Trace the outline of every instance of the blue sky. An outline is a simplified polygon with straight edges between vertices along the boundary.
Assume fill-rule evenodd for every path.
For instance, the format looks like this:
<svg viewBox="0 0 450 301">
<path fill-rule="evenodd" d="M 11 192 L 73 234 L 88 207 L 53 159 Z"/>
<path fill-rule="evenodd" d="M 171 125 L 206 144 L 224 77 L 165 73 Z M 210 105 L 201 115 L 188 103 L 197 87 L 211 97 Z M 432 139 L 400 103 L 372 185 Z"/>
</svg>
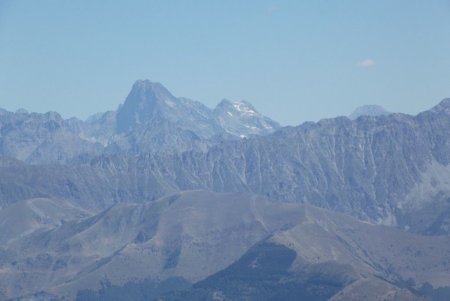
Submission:
<svg viewBox="0 0 450 301">
<path fill-rule="evenodd" d="M 0 107 L 12 110 L 20 108 L 41 112 L 54 110 L 66 117 L 75 116 L 83 118 L 93 113 L 116 108 L 124 99 L 135 79 L 148 79 L 163 83 L 174 95 L 192 98 L 213 107 L 223 98 L 250 101 L 261 112 L 285 124 L 295 125 L 304 121 L 349 114 L 355 107 L 365 104 L 379 104 L 391 111 L 399 111 L 413 114 L 431 107 L 450 94 L 450 0 L 355 0 L 273 1 L 265 0 L 243 1 L 229 0 L 163 1 L 23 0 L 0 0 Z"/>
</svg>

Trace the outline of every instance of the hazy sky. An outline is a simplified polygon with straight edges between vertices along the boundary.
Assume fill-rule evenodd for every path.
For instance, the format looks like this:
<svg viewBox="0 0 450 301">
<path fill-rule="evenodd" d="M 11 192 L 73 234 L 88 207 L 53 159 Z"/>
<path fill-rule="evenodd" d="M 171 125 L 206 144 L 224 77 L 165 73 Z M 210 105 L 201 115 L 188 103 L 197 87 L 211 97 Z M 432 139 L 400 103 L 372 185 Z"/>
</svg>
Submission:
<svg viewBox="0 0 450 301">
<path fill-rule="evenodd" d="M 450 0 L 348 0 L 280 1 L 258 0 L 150 1 L 38 0 L 0 0 L 0 107 L 12 110 L 23 107 L 31 111 L 59 111 L 64 117 L 77 116 L 83 118 L 93 113 L 116 108 L 124 99 L 135 79 L 146 79 L 161 82 L 176 96 L 185 96 L 202 102 L 212 108 L 223 98 L 250 101 L 261 112 L 285 124 L 298 124 L 304 121 L 349 114 L 355 107 L 365 104 L 380 104 L 389 110 L 413 113 L 429 108 L 450 95 Z"/>
</svg>

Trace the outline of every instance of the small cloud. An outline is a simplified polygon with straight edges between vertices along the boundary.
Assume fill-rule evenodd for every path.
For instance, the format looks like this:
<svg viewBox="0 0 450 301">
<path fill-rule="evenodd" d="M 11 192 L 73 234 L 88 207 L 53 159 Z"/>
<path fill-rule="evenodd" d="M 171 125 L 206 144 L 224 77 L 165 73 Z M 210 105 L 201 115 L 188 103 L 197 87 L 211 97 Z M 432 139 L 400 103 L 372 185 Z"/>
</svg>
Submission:
<svg viewBox="0 0 450 301">
<path fill-rule="evenodd" d="M 266 10 L 266 12 L 268 15 L 272 15 L 274 14 L 279 10 L 279 6 L 277 5 L 273 5 L 269 6 Z"/>
<path fill-rule="evenodd" d="M 363 60 L 359 62 L 358 61 L 358 66 L 363 68 L 367 68 L 372 67 L 376 65 L 376 62 L 372 59 L 368 58 Z"/>
</svg>

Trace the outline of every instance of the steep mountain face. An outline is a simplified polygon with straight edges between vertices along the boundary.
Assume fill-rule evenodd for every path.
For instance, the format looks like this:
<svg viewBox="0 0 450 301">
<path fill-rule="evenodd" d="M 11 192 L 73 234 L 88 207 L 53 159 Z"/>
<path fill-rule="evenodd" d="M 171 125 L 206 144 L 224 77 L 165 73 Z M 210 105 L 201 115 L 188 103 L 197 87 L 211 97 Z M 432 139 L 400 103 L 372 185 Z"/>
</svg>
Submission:
<svg viewBox="0 0 450 301">
<path fill-rule="evenodd" d="M 160 83 L 156 83 L 145 80 L 136 82 L 133 87 L 125 102 L 119 109 L 117 113 L 117 131 L 120 133 L 128 132 L 139 127 L 150 127 L 157 128 L 157 124 L 163 120 L 170 122 L 180 129 L 192 131 L 201 138 L 210 138 L 216 135 L 227 133 L 235 136 L 264 135 L 269 134 L 280 128 L 279 124 L 269 118 L 262 115 L 249 103 L 245 101 L 234 101 L 224 100 L 220 102 L 214 110 L 210 109 L 198 102 L 185 98 L 179 98 L 175 97 L 164 87 Z"/>
<path fill-rule="evenodd" d="M 203 191 L 187 191 L 144 204 L 118 204 L 93 216 L 78 215 L 76 208 L 65 215 L 63 223 L 47 224 L 26 233 L 16 233 L 1 250 L 0 288 L 1 300 L 25 295 L 50 296 L 81 300 L 107 300 L 106 296 L 114 296 L 114 300 L 126 300 L 132 295 L 138 300 L 148 300 L 158 295 L 158 300 L 214 300 L 214 296 L 222 296 L 224 300 L 298 300 L 299 296 L 314 300 L 350 300 L 367 295 L 366 287 L 371 287 L 372 296 L 391 296 L 385 300 L 420 300 L 415 294 L 424 286 L 445 288 L 450 286 L 448 275 L 450 271 L 450 242 L 446 236 L 421 236 L 390 227 L 368 224 L 347 216 L 306 205 L 272 202 L 254 195 L 238 193 L 230 194 L 219 194 Z M 62 211 L 55 208 L 55 202 L 33 200 L 11 208 L 11 211 L 24 206 L 35 213 L 47 206 L 54 208 L 52 216 L 59 216 Z M 167 287 L 187 290 L 171 293 Z M 4 236 L 8 229 L 1 228 L 0 237 Z"/>
<path fill-rule="evenodd" d="M 125 133 L 139 127 L 150 128 L 157 128 L 160 121 L 165 120 L 184 130 L 189 130 L 195 133 L 202 138 L 208 138 L 216 134 L 220 133 L 221 129 L 214 122 L 209 109 L 201 103 L 184 98 L 176 98 L 163 86 L 159 83 L 154 83 L 147 80 L 143 81 L 136 81 L 124 104 L 118 109 L 117 116 L 117 131 L 120 133 Z"/>
<path fill-rule="evenodd" d="M 119 201 L 134 201 L 151 200 L 176 191 L 190 189 L 204 189 L 221 192 L 234 191 L 248 191 L 286 202 L 303 202 L 349 214 L 368 221 L 404 227 L 416 232 L 432 234 L 448 233 L 449 228 L 450 196 L 449 182 L 450 176 L 450 128 L 449 101 L 443 101 L 439 106 L 416 116 L 398 114 L 376 117 L 364 116 L 354 121 L 344 117 L 324 120 L 317 123 L 307 123 L 295 128 L 284 128 L 271 135 L 233 141 L 222 141 L 211 146 L 205 151 L 190 151 L 174 154 L 170 153 L 148 154 L 133 157 L 115 156 L 102 156 L 73 166 L 25 166 L 13 163 L 0 166 L 0 187 L 4 187 L 1 199 L 5 201 L 19 199 L 18 195 L 29 198 L 46 196 L 71 199 L 99 207 Z M 32 178 L 21 176 L 22 171 L 36 176 Z"/>
<path fill-rule="evenodd" d="M 66 159 L 86 154 L 93 155 L 100 154 L 102 148 L 101 144 L 91 137 L 86 137 L 83 133 L 83 123 L 79 120 L 73 118 L 66 120 L 62 119 L 58 113 L 50 112 L 44 114 L 21 112 L 14 113 L 5 111 L 0 116 L 0 155 L 10 157 L 29 162 L 60 162 Z"/>
<path fill-rule="evenodd" d="M 391 113 L 386 110 L 382 107 L 378 105 L 367 105 L 359 107 L 353 112 L 353 113 L 349 115 L 349 118 L 353 120 L 358 118 L 361 116 L 385 116 L 391 114 Z"/>
<path fill-rule="evenodd" d="M 0 114 L 0 155 L 18 159 L 30 163 L 66 163 L 71 161 L 85 160 L 86 157 L 94 157 L 103 154 L 131 154 L 167 152 L 181 152 L 195 149 L 204 150 L 216 140 L 238 138 L 242 136 L 270 134 L 280 126 L 268 118 L 261 115 L 248 103 L 239 102 L 233 112 L 234 116 L 231 120 L 224 119 L 220 106 L 214 111 L 200 103 L 186 98 L 176 98 L 162 84 L 141 80 L 135 83 L 124 103 L 116 110 L 94 115 L 84 122 L 74 118 L 65 120 L 58 114 L 53 112 L 42 114 L 20 111 L 13 113 L 2 110 Z"/>
<path fill-rule="evenodd" d="M 224 139 L 233 140 L 237 137 L 241 138 L 253 135 L 267 135 L 281 127 L 277 123 L 257 112 L 252 105 L 246 102 L 237 102 L 223 101 L 213 110 L 198 102 L 188 99 L 175 97 L 165 88 L 160 84 L 146 80 L 136 82 L 133 87 L 125 102 L 119 109 L 117 113 L 117 132 L 125 135 L 115 137 L 114 142 L 108 149 L 108 153 L 130 153 L 138 154 L 150 152 L 166 152 L 196 150 L 204 150 L 215 141 Z"/>
<path fill-rule="evenodd" d="M 362 110 L 351 118 L 341 117 L 284 128 L 260 114 L 249 103 L 224 100 L 213 110 L 191 100 L 175 97 L 160 84 L 147 81 L 138 81 L 119 110 L 95 115 L 85 121 L 61 118 L 57 113 L 41 114 L 0 110 L 0 272 L 0 299 L 35 300 L 125 300 L 131 296 L 136 300 L 295 300 L 301 297 L 310 300 L 376 300 L 381 296 L 386 300 L 446 300 L 450 298 L 449 266 L 450 200 L 450 98 L 416 116 L 383 113 L 378 110 Z"/>
<path fill-rule="evenodd" d="M 116 133 L 116 127 L 117 111 L 106 111 L 108 112 L 98 113 L 93 115 L 87 118 L 87 119 L 83 124 L 83 132 L 85 137 L 89 137 L 90 139 L 101 143 L 105 148 L 110 144 Z"/>
<path fill-rule="evenodd" d="M 206 150 L 212 141 L 199 137 L 194 131 L 180 127 L 159 115 L 153 118 L 152 123 L 135 129 L 125 134 L 115 136 L 111 139 L 109 144 L 104 151 L 104 155 L 138 155 L 144 153 L 177 153 L 195 149 L 201 151 Z"/>
</svg>

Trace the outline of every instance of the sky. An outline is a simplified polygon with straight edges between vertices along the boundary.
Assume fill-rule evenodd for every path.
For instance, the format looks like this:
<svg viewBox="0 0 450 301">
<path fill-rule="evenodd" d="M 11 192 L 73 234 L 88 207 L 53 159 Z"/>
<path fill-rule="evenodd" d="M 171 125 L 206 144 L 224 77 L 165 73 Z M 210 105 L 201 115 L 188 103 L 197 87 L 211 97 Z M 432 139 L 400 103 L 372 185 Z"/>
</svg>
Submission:
<svg viewBox="0 0 450 301">
<path fill-rule="evenodd" d="M 155 1 L 123 0 L 109 1 L 87 0 L 0 0 L 0 107 L 14 111 L 20 108 L 38 112 L 56 111 L 67 117 L 85 118 L 93 113 L 115 109 L 124 101 L 134 81 L 144 79 L 160 82 L 175 95 L 197 100 L 212 108 L 223 98 L 249 101 L 262 113 L 287 126 L 351 113 L 356 107 L 367 104 L 378 104 L 390 111 L 414 114 L 430 108 L 450 95 L 450 0 L 294 0 L 290 1 L 260 0 L 203 0 L 187 1 L 167 0 Z"/>
</svg>

